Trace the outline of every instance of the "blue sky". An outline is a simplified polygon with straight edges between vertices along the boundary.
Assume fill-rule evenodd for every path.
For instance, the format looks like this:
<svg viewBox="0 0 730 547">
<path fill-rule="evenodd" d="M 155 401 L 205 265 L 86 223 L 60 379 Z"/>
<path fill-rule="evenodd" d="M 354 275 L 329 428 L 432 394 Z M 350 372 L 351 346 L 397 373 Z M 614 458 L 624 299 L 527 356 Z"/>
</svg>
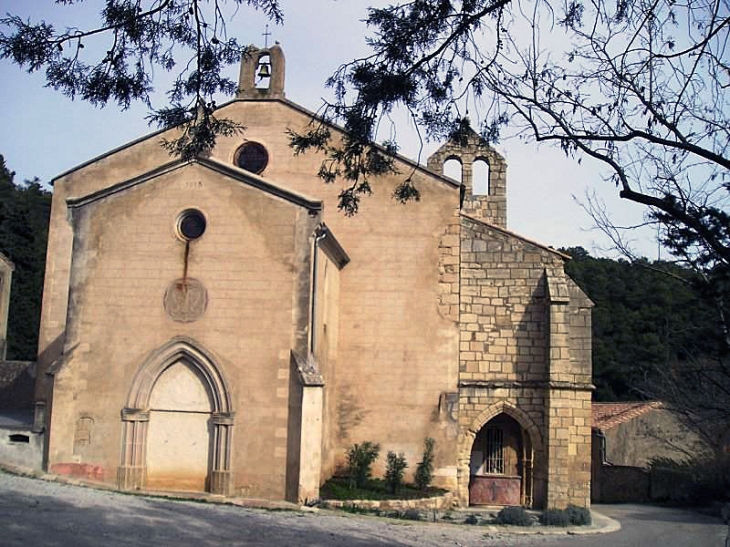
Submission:
<svg viewBox="0 0 730 547">
<path fill-rule="evenodd" d="M 71 101 L 54 90 L 45 88 L 42 74 L 26 74 L 6 60 L 0 60 L 0 121 L 0 152 L 19 180 L 37 177 L 46 182 L 63 172 L 95 156 L 111 150 L 152 130 L 145 121 L 146 107 L 138 103 L 122 113 L 114 104 L 101 110 L 80 101 Z M 596 191 L 618 224 L 634 224 L 641 221 L 643 211 L 640 206 L 620 200 L 615 189 L 601 179 L 597 166 L 586 160 L 581 166 L 554 148 L 509 141 L 497 147 L 508 161 L 508 225 L 511 230 L 547 245 L 558 246 L 583 246 L 594 254 L 603 254 L 611 246 L 606 237 L 592 227 L 594 223 L 573 197 L 585 202 L 585 193 Z M 284 0 L 284 27 L 272 27 L 272 40 L 280 41 L 287 63 L 286 86 L 287 98 L 315 111 L 328 91 L 323 88 L 324 81 L 341 63 L 366 53 L 364 16 L 367 3 L 348 0 Z M 75 26 L 83 29 L 92 27 L 102 2 L 88 1 L 72 7 L 55 6 L 51 0 L 0 0 L 0 14 L 13 13 L 34 20 L 45 19 L 58 27 Z M 244 43 L 263 45 L 264 17 L 242 6 L 235 19 L 228 24 L 228 32 Z M 404 116 L 402 121 L 396 117 L 398 139 L 403 155 L 416 159 L 419 143 Z M 651 241 L 650 234 L 643 234 L 635 240 L 635 247 L 651 258 L 656 258 L 656 244 Z M 155 81 L 157 93 L 153 100 L 155 106 L 165 105 L 165 74 L 157 74 Z M 438 147 L 440 143 L 427 143 L 420 162 Z M 231 67 L 231 75 L 237 74 L 237 67 Z"/>
</svg>

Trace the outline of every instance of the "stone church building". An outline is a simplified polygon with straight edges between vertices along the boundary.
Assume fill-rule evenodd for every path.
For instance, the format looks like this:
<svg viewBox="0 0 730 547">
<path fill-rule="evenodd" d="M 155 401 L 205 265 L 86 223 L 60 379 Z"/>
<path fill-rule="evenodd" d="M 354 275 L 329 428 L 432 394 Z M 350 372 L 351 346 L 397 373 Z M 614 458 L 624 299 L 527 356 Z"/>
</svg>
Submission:
<svg viewBox="0 0 730 547">
<path fill-rule="evenodd" d="M 147 135 L 55 178 L 42 315 L 36 393 L 36 429 L 46 431 L 44 464 L 50 472 L 78 476 L 114 485 L 121 489 L 204 491 L 222 495 L 302 501 L 318 497 L 320 485 L 343 468 L 347 447 L 368 440 L 383 447 L 374 473 L 382 473 L 386 451 L 405 453 L 411 478 L 428 436 L 436 440 L 435 485 L 453 490 L 461 504 L 504 504 L 540 507 L 587 506 L 590 498 L 591 388 L 590 301 L 564 273 L 565 255 L 507 230 L 505 160 L 474 135 L 466 145 L 445 144 L 422 166 L 400 156 L 395 162 L 400 173 L 379 178 L 354 219 L 337 210 L 339 186 L 323 183 L 317 175 L 323 157 L 315 153 L 294 155 L 286 129 L 304 130 L 313 114 L 284 97 L 284 56 L 278 46 L 253 51 L 242 63 L 239 94 L 216 113 L 245 125 L 244 135 L 221 137 L 211 154 L 185 162 L 170 156 L 159 144 L 175 130 Z M 421 202 L 399 205 L 390 196 L 407 172 L 421 192 Z M 456 159 L 462 166 L 461 182 L 443 176 L 444 163 Z M 473 180 L 472 166 L 480 162 L 489 166 L 486 180 Z M 263 63 L 271 70 L 268 78 L 258 76 Z"/>
</svg>

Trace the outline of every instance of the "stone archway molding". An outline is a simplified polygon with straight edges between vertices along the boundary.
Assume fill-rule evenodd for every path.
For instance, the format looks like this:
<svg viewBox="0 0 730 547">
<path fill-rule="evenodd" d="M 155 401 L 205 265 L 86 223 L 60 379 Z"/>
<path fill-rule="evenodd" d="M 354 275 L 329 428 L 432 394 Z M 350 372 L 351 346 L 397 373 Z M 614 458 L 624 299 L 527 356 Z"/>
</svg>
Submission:
<svg viewBox="0 0 730 547">
<path fill-rule="evenodd" d="M 208 392 L 212 395 L 214 413 L 231 413 L 230 391 L 223 376 L 211 355 L 192 339 L 185 337 L 179 336 L 174 338 L 147 357 L 135 376 L 127 400 L 127 408 L 147 409 L 149 405 L 149 401 L 152 390 L 158 378 L 170 365 L 182 360 L 195 367 L 205 381 Z"/>
<path fill-rule="evenodd" d="M 473 421 L 463 434 L 459 449 L 459 454 L 463 457 L 466 453 L 466 460 L 470 458 L 471 449 L 476 435 L 483 426 L 500 414 L 504 413 L 517 421 L 520 425 L 529 435 L 534 450 L 540 453 L 543 449 L 543 442 L 541 432 L 529 415 L 508 401 L 499 401 L 484 409 Z"/>
<path fill-rule="evenodd" d="M 470 472 L 469 468 L 471 453 L 475 438 L 480 429 L 486 425 L 489 421 L 501 414 L 508 415 L 518 423 L 528 435 L 533 453 L 542 453 L 544 446 L 540 430 L 527 413 L 508 401 L 501 400 L 487 407 L 475 417 L 470 426 L 462 430 L 458 447 L 457 488 L 460 505 L 469 506 L 469 486 Z M 528 506 L 533 502 L 531 492 L 527 492 L 525 499 Z M 531 490 L 532 477 L 530 475 L 528 488 Z"/>
<path fill-rule="evenodd" d="M 232 475 L 231 464 L 232 430 L 234 423 L 234 418 L 228 386 L 224 376 L 211 355 L 191 338 L 177 336 L 150 354 L 139 367 L 129 392 L 126 406 L 121 413 L 123 429 L 120 467 L 117 474 L 118 487 L 123 490 L 136 490 L 144 488 L 146 480 L 146 454 L 148 426 L 150 413 L 149 402 L 154 385 L 165 370 L 180 360 L 197 369 L 213 402 L 213 411 L 211 416 L 213 449 L 209 474 L 208 488 L 211 493 L 230 496 Z"/>
</svg>

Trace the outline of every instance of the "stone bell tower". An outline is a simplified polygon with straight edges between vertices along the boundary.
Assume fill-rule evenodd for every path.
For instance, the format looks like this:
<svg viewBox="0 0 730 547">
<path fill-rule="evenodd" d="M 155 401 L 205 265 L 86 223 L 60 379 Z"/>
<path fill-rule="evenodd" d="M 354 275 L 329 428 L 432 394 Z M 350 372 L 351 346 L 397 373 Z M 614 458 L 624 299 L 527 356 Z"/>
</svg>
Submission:
<svg viewBox="0 0 730 547">
<path fill-rule="evenodd" d="M 248 47 L 242 57 L 239 79 L 239 86 L 236 98 L 241 99 L 282 99 L 286 96 L 284 92 L 285 74 L 285 58 L 281 47 L 277 44 L 269 48 L 258 48 L 252 45 Z"/>
<path fill-rule="evenodd" d="M 502 228 L 507 228 L 506 171 L 507 165 L 505 159 L 491 147 L 485 144 L 479 135 L 471 127 L 462 139 L 449 141 L 427 159 L 428 170 L 443 176 L 445 163 L 451 160 L 457 161 L 461 166 L 461 190 L 460 209 L 467 215 Z M 476 167 L 481 167 L 478 175 L 486 180 L 475 180 Z"/>
</svg>

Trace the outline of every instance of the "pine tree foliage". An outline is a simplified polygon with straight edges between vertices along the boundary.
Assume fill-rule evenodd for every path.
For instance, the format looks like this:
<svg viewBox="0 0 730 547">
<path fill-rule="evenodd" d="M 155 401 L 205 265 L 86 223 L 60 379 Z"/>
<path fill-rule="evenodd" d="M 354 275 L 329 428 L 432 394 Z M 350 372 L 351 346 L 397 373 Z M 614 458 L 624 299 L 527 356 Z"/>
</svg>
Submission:
<svg viewBox="0 0 730 547">
<path fill-rule="evenodd" d="M 0 58 L 7 58 L 29 72 L 44 71 L 47 85 L 73 99 L 78 98 L 100 107 L 114 102 L 124 110 L 134 101 L 141 101 L 151 109 L 148 121 L 161 127 L 181 127 L 181 136 L 162 143 L 171 153 L 187 159 L 212 149 L 218 135 L 231 135 L 243 129 L 231 120 L 216 117 L 214 96 L 219 93 L 233 95 L 238 87 L 236 82 L 224 76 L 222 71 L 229 65 L 239 63 L 247 48 L 228 32 L 227 23 L 232 8 L 234 15 L 242 5 L 261 11 L 276 24 L 284 22 L 279 0 L 106 0 L 96 27 L 87 29 L 58 28 L 50 21 L 31 22 L 14 15 L 0 19 Z M 168 92 L 169 106 L 152 110 L 153 74 L 156 69 L 178 74 Z M 81 4 L 84 0 L 56 0 L 56 4 L 68 5 Z"/>
<path fill-rule="evenodd" d="M 9 314 L 7 359 L 32 360 L 36 358 L 46 251 L 51 201 L 51 194 L 40 186 L 38 179 L 17 185 L 14 181 L 14 173 L 7 168 L 4 158 L 0 154 L 0 252 L 13 262 L 15 267 L 13 274 Z"/>
<path fill-rule="evenodd" d="M 662 243 L 679 259 L 705 276 L 703 291 L 711 292 L 726 281 L 730 257 L 730 219 L 727 212 L 730 199 L 730 47 L 730 5 L 724 0 L 638 0 L 634 2 L 526 2 L 518 0 L 414 0 L 368 10 L 370 54 L 342 65 L 327 83 L 335 90 L 336 100 L 322 107 L 321 114 L 328 121 L 339 122 L 347 129 L 350 140 L 343 146 L 328 147 L 323 125 L 315 124 L 294 140 L 297 149 L 315 148 L 328 151 L 328 173 L 338 164 L 357 162 L 375 141 L 380 124 L 397 107 L 407 108 L 425 139 L 461 138 L 473 124 L 487 144 L 508 136 L 554 144 L 581 163 L 586 158 L 600 163 L 622 198 L 646 207 L 646 222 L 656 224 Z M 419 191 L 407 177 L 397 198 L 416 199 Z M 717 313 L 725 313 L 722 294 L 715 294 Z"/>
<path fill-rule="evenodd" d="M 593 376 L 596 387 L 594 399 L 600 401 L 655 399 L 663 401 L 694 431 L 702 436 L 709 446 L 722 450 L 730 441 L 730 368 L 725 347 L 723 324 L 718 319 L 712 296 L 696 290 L 697 271 L 668 262 L 641 260 L 631 261 L 591 257 L 583 248 L 563 249 L 574 258 L 566 264 L 566 271 L 596 304 L 592 314 L 593 332 Z"/>
</svg>

